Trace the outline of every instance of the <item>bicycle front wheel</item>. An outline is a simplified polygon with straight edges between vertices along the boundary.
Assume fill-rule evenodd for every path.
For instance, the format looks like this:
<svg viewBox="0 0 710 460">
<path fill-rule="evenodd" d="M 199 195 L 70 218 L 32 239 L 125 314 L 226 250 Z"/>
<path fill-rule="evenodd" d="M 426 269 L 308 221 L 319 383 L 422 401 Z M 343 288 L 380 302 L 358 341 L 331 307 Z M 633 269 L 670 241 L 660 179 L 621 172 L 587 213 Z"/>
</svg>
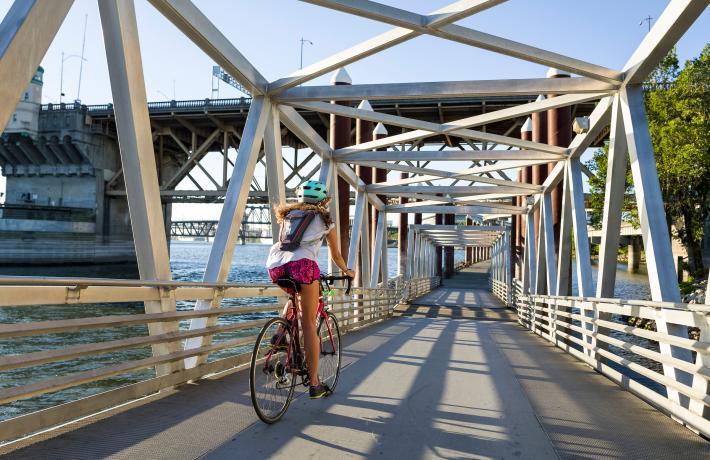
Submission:
<svg viewBox="0 0 710 460">
<path fill-rule="evenodd" d="M 287 410 L 293 395 L 296 379 L 288 359 L 288 350 L 291 345 L 290 325 L 281 318 L 273 318 L 266 323 L 257 337 L 251 359 L 250 380 L 251 400 L 256 413 L 263 422 L 270 424 L 277 422 Z"/>
<path fill-rule="evenodd" d="M 333 392 L 338 382 L 341 365 L 341 341 L 339 329 L 336 317 L 332 312 L 327 312 L 326 316 L 320 318 L 318 326 L 318 334 L 320 339 L 321 347 L 319 361 L 319 377 L 322 383 L 327 385 Z"/>
</svg>

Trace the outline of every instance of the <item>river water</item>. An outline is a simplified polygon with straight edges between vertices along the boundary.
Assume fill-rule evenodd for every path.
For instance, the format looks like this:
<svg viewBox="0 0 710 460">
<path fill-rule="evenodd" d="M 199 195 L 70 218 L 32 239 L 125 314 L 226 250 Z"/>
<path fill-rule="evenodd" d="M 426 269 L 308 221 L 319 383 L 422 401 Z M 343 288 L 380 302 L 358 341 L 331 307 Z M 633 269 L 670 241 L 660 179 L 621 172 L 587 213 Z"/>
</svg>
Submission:
<svg viewBox="0 0 710 460">
<path fill-rule="evenodd" d="M 39 381 L 56 376 L 93 369 L 129 360 L 146 358 L 150 356 L 150 347 L 103 354 L 74 360 L 0 372 L 0 388 L 7 388 Z M 50 334 L 42 336 L 0 340 L 0 355 L 27 353 L 38 351 L 146 335 L 147 326 L 126 327 L 92 330 L 79 333 Z M 60 305 L 33 307 L 12 307 L 0 308 L 0 323 L 13 323 L 111 315 L 134 314 L 142 309 L 140 302 L 96 305 Z M 79 398 L 148 378 L 154 375 L 153 371 L 147 370 L 127 374 L 38 397 L 0 406 L 0 420 Z M 98 266 L 14 267 L 2 267 L 0 274 L 11 275 L 34 275 L 80 277 L 139 278 L 135 265 L 105 265 Z M 174 280 L 182 281 L 201 281 L 212 244 L 204 242 L 171 241 L 171 266 Z M 237 245 L 227 281 L 242 283 L 268 283 L 269 279 L 263 266 L 270 245 L 262 244 Z M 649 297 L 647 278 L 644 273 L 629 275 L 621 264 L 617 276 L 616 296 L 624 298 L 644 299 Z M 219 325 L 268 317 L 274 313 L 255 314 L 220 318 Z M 391 278 L 397 275 L 397 248 L 388 248 L 388 265 Z M 216 342 L 257 333 L 253 329 L 214 336 Z M 245 305 L 251 303 L 264 303 L 266 299 L 228 299 L 222 303 L 226 306 Z M 249 347 L 233 349 L 213 354 L 211 360 L 246 351 Z M 319 265 L 327 268 L 327 251 L 324 247 L 320 254 Z M 192 308 L 194 302 L 178 302 L 178 311 Z M 455 258 L 457 262 L 463 259 L 463 251 L 456 251 Z M 180 323 L 181 329 L 188 327 L 188 321 Z"/>
</svg>

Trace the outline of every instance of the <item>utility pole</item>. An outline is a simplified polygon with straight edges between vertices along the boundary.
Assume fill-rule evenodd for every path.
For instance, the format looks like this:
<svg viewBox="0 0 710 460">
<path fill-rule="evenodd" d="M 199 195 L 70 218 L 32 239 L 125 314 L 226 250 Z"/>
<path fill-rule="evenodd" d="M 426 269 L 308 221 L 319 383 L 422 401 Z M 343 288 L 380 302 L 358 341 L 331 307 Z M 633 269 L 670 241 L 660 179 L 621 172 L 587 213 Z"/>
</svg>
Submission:
<svg viewBox="0 0 710 460">
<path fill-rule="evenodd" d="M 84 55 L 85 51 L 86 31 L 87 30 L 88 14 L 85 14 L 85 22 L 83 36 L 81 57 L 78 84 L 77 94 L 76 101 L 79 102 L 80 100 L 81 78 L 82 79 L 83 64 L 85 60 Z"/>
<path fill-rule="evenodd" d="M 313 46 L 313 42 L 302 37 L 301 36 L 300 43 L 300 67 L 298 68 L 302 69 L 303 67 L 303 52 L 304 44 L 307 43 Z"/>
<path fill-rule="evenodd" d="M 648 30 L 650 33 L 651 27 L 651 23 L 653 19 L 649 14 L 648 16 L 641 21 L 640 20 L 639 27 L 641 24 L 642 26 L 644 22 L 647 22 L 648 26 Z"/>
</svg>

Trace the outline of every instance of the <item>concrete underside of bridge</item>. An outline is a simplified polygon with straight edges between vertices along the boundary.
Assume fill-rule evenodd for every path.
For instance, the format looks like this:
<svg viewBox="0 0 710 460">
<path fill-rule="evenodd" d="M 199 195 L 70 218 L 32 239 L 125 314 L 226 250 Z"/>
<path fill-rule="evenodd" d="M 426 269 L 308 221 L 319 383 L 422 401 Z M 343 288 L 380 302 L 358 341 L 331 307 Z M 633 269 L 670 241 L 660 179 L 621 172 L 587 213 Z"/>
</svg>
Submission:
<svg viewBox="0 0 710 460">
<path fill-rule="evenodd" d="M 343 372 L 335 393 L 326 399 L 311 401 L 303 393 L 295 399 L 283 421 L 271 426 L 258 422 L 250 403 L 247 371 L 237 372 L 219 379 L 204 380 L 166 393 L 162 398 L 135 403 L 119 413 L 105 414 L 41 436 L 42 441 L 7 454 L 10 459 L 149 458 L 153 459 L 234 458 L 610 458 L 709 458 L 710 444 L 559 349 L 519 326 L 504 306 L 484 288 L 487 266 L 484 262 L 461 272 L 439 289 L 399 311 L 398 318 L 344 336 Z"/>
</svg>

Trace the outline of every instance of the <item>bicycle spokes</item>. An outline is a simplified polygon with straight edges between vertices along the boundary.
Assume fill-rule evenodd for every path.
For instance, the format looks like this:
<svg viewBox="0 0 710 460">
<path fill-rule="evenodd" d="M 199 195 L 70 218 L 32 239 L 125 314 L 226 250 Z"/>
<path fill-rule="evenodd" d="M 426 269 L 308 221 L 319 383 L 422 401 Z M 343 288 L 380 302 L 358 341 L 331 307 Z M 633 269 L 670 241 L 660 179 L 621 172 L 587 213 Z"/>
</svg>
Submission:
<svg viewBox="0 0 710 460">
<path fill-rule="evenodd" d="M 272 423 L 280 418 L 285 411 L 292 396 L 295 381 L 289 347 L 291 340 L 287 324 L 282 319 L 273 319 L 266 324 L 258 336 L 253 353 L 250 380 L 253 406 L 261 419 L 268 423 Z"/>
</svg>

